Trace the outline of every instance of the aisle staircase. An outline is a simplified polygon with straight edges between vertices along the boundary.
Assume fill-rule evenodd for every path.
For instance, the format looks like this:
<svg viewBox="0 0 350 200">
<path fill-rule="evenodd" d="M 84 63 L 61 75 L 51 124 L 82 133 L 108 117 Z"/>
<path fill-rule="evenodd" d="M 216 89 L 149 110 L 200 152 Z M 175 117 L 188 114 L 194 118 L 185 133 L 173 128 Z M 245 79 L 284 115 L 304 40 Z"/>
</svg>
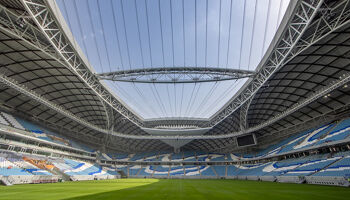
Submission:
<svg viewBox="0 0 350 200">
<path fill-rule="evenodd" d="M 217 177 L 219 177 L 215 169 L 211 166 L 208 167 L 211 168 L 214 173 L 216 176 Z"/>
</svg>

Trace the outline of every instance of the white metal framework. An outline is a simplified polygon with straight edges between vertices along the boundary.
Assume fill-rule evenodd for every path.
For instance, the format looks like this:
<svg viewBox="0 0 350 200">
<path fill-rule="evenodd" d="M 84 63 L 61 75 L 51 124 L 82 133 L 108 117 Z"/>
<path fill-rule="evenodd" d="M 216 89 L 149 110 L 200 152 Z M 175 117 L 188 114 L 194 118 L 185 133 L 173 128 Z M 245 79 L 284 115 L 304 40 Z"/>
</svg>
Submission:
<svg viewBox="0 0 350 200">
<path fill-rule="evenodd" d="M 126 70 L 97 74 L 99 79 L 107 80 L 124 82 L 147 83 L 190 83 L 209 82 L 213 82 L 231 80 L 235 80 L 245 78 L 253 77 L 255 73 L 254 71 L 235 69 L 216 68 L 202 67 L 166 67 L 164 68 L 146 68 L 138 69 Z"/>
<path fill-rule="evenodd" d="M 56 19 L 57 15 L 53 14 L 54 10 L 51 9 L 55 6 L 55 2 L 51 1 L 37 0 L 21 0 L 29 15 L 35 22 L 46 38 L 50 43 L 67 67 L 85 82 L 88 87 L 89 87 L 102 99 L 125 117 L 137 125 L 142 127 L 142 119 L 131 111 L 122 103 L 109 91 L 106 88 L 96 77 L 89 66 L 87 61 L 83 59 L 78 49 L 74 44 L 74 39 L 69 37 L 62 28 L 61 24 L 63 23 L 63 19 Z"/>
<path fill-rule="evenodd" d="M 283 32 L 277 32 L 275 38 L 279 36 L 278 41 L 274 40 L 271 45 L 273 49 L 268 50 L 258 69 L 257 75 L 247 84 L 241 92 L 237 95 L 222 109 L 212 117 L 208 126 L 213 127 L 231 114 L 252 97 L 264 84 L 268 79 L 278 68 L 282 66 L 301 52 L 306 48 L 314 43 L 322 34 L 319 29 L 315 30 L 314 35 L 317 37 L 313 37 L 308 41 L 300 40 L 306 30 L 308 29 L 322 4 L 324 0 L 312 0 L 310 1 L 299 1 L 297 2 L 293 11 L 289 16 L 285 16 L 288 20 L 285 25 Z M 321 30 L 325 28 L 321 27 Z"/>
<path fill-rule="evenodd" d="M 345 10 L 349 1 L 345 0 L 326 11 L 319 9 L 324 1 L 298 1 L 294 11 L 291 15 L 291 19 L 287 22 L 285 30 L 280 33 L 280 39 L 274 43 L 274 48 L 269 51 L 255 78 L 251 80 L 241 93 L 234 98 L 216 117 L 212 118 L 210 122 L 206 122 L 207 127 L 212 127 L 216 125 L 240 107 L 246 120 L 246 111 L 242 108 L 245 104 L 248 110 L 249 103 L 256 92 L 275 71 L 309 47 L 336 30 L 349 23 L 349 10 Z M 134 115 L 125 107 L 118 104 L 107 91 L 102 84 L 99 83 L 95 76 L 86 65 L 84 66 L 76 51 L 65 36 L 61 31 L 55 20 L 51 15 L 45 1 L 37 0 L 23 0 L 22 2 L 26 7 L 30 15 L 35 21 L 40 30 L 35 28 L 18 17 L 6 11 L 6 8 L 0 7 L 0 12 L 1 16 L 0 20 L 1 26 L 18 37 L 31 42 L 35 46 L 48 54 L 53 58 L 63 63 L 67 66 L 85 82 L 99 96 L 106 102 L 106 107 L 111 106 L 119 112 L 121 112 L 131 120 L 134 119 L 137 125 L 141 125 L 145 123 Z M 216 139 L 233 137 L 244 133 L 253 132 L 268 126 L 313 102 L 323 96 L 349 82 L 350 78 L 350 74 L 343 74 L 340 78 L 316 91 L 311 95 L 279 114 L 256 126 L 227 134 L 194 136 L 195 135 L 173 135 L 169 136 L 163 135 L 158 136 L 123 134 L 113 130 L 109 124 L 106 129 L 97 127 L 81 119 L 37 94 L 20 85 L 12 79 L 1 74 L 0 81 L 12 88 L 47 106 L 53 110 L 83 125 L 99 132 L 119 137 L 140 140 L 165 139 L 181 140 L 196 139 Z M 113 124 L 113 117 L 108 121 Z M 240 121 L 246 125 L 246 121 Z M 314 17 L 318 14 L 318 18 Z M 46 43 L 49 39 L 50 43 Z M 131 113 L 130 115 L 124 113 Z"/>
</svg>

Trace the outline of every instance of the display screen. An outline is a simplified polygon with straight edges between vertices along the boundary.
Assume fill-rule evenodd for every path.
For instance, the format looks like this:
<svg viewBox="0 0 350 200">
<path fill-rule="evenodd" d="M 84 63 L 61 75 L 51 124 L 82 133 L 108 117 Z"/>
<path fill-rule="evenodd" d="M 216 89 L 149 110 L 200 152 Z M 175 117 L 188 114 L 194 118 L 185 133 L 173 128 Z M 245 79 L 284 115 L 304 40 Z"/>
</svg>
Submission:
<svg viewBox="0 0 350 200">
<path fill-rule="evenodd" d="M 243 146 L 254 145 L 256 144 L 254 135 L 250 134 L 251 135 L 246 135 L 239 137 L 237 137 L 237 142 L 238 146 Z"/>
</svg>

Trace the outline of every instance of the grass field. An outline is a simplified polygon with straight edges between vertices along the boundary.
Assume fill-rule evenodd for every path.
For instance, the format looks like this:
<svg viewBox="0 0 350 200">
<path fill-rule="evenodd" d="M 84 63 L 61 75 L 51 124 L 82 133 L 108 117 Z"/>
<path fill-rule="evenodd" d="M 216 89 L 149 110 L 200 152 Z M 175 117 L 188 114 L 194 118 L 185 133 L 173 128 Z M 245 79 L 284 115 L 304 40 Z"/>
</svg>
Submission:
<svg viewBox="0 0 350 200">
<path fill-rule="evenodd" d="M 119 180 L 87 181 L 81 182 L 70 182 L 50 184 L 23 185 L 5 186 L 0 186 L 0 199 L 13 200 L 55 200 L 59 199 L 72 200 L 131 200 L 135 199 L 150 200 L 166 199 L 197 200 L 209 199 L 216 200 L 226 199 L 245 200 L 265 200 L 289 200 L 287 199 L 300 200 L 304 199 L 311 200 L 334 199 L 350 199 L 350 188 L 329 186 L 307 185 L 249 181 L 229 180 L 168 180 L 146 179 L 121 179 Z"/>
</svg>

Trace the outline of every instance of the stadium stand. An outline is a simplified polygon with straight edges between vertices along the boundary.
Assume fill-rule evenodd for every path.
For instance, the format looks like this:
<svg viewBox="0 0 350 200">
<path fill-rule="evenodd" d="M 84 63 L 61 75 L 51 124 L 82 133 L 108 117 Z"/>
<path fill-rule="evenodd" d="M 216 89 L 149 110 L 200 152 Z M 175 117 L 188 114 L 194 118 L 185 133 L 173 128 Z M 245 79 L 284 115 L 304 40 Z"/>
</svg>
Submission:
<svg viewBox="0 0 350 200">
<path fill-rule="evenodd" d="M 299 152 L 303 152 L 303 149 L 318 148 L 325 137 L 331 138 L 340 132 L 347 133 L 347 127 L 350 126 L 350 120 L 346 119 L 336 123 L 330 123 L 296 134 L 253 154 L 219 154 L 202 152 L 186 151 L 177 153 L 169 152 L 153 152 L 130 154 L 114 154 L 109 159 L 105 158 L 106 161 L 113 161 L 130 163 L 129 167 L 122 165 L 118 168 L 130 177 L 182 178 L 230 178 L 286 182 L 290 182 L 299 183 L 304 182 L 321 184 L 319 182 L 314 182 L 315 177 L 332 177 L 333 182 L 329 181 L 328 184 L 332 184 L 341 185 L 350 175 L 349 171 L 350 155 L 349 151 L 334 153 L 329 152 L 310 155 L 304 153 L 300 156 Z M 349 136 L 336 138 L 334 141 L 341 142 Z M 137 165 L 132 165 L 133 162 L 143 163 L 143 166 Z M 285 157 L 289 154 L 298 155 L 297 157 Z M 170 162 L 173 164 L 164 164 Z M 115 159 L 110 160 L 113 156 Z M 309 179 L 313 176 L 313 180 Z"/>
</svg>

